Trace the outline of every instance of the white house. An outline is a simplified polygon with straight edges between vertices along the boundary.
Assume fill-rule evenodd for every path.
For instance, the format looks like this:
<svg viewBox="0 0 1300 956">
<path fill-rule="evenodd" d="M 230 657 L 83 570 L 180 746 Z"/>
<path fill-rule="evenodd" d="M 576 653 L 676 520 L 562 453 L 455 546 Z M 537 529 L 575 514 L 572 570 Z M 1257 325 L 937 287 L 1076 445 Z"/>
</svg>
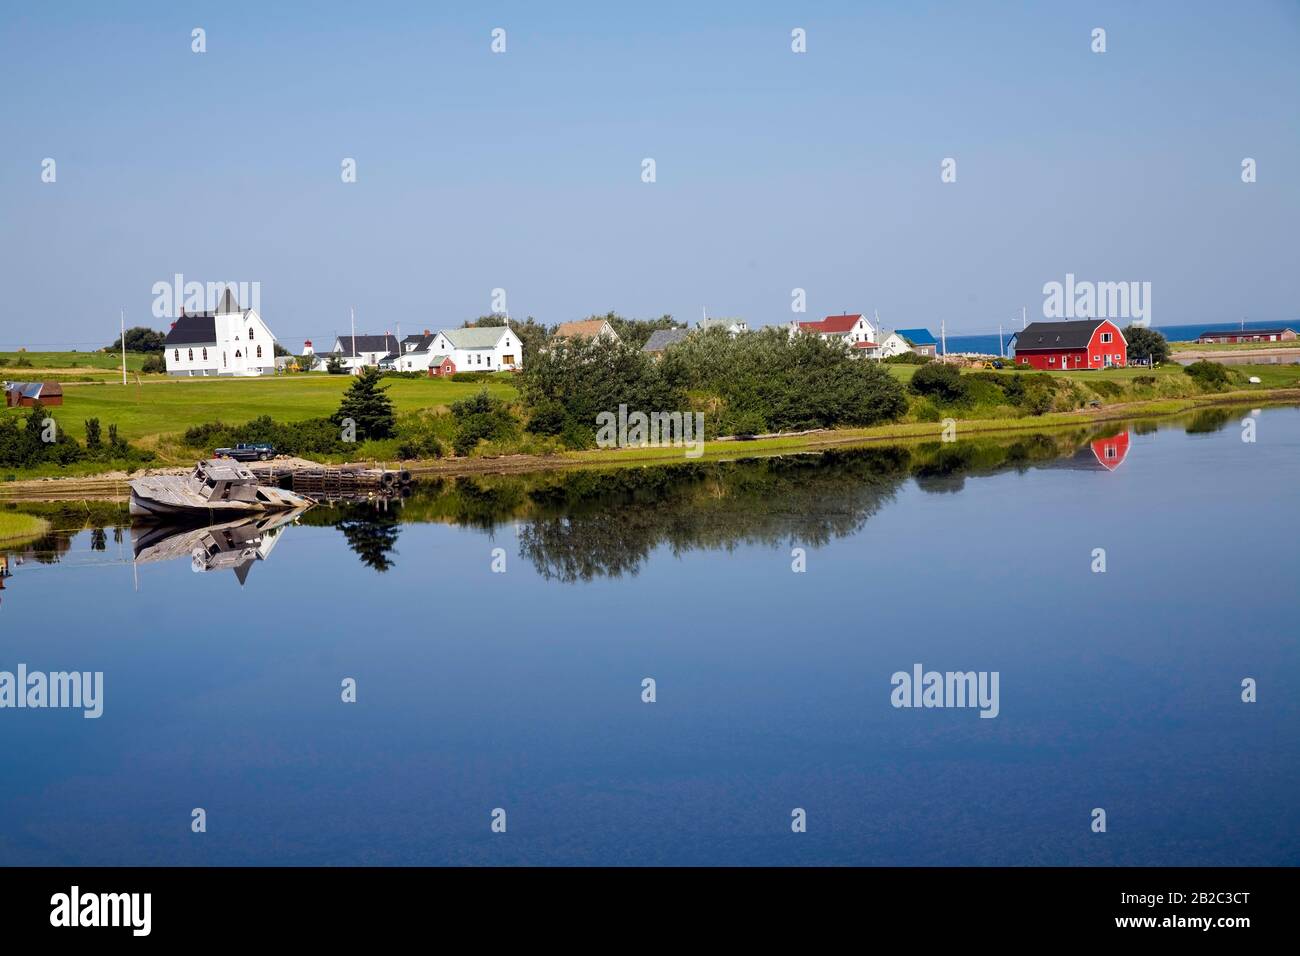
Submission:
<svg viewBox="0 0 1300 956">
<path fill-rule="evenodd" d="M 450 357 L 457 371 L 484 371 L 517 370 L 523 367 L 522 344 L 517 335 L 507 326 L 448 329 L 409 338 L 403 341 L 396 362 L 399 371 L 425 371 L 435 358 Z"/>
<path fill-rule="evenodd" d="M 859 314 L 831 315 L 819 321 L 793 321 L 790 327 L 792 336 L 798 332 L 816 334 L 825 339 L 844 341 L 852 347 L 860 343 L 876 343 L 877 329 L 865 315 Z"/>
<path fill-rule="evenodd" d="M 183 309 L 180 316 L 172 325 L 164 340 L 166 369 L 169 375 L 189 377 L 212 376 L 250 376 L 273 375 L 275 371 L 275 337 L 255 310 L 239 308 L 231 290 L 226 288 L 215 312 L 185 313 Z"/>
<path fill-rule="evenodd" d="M 891 332 L 878 343 L 872 342 L 860 342 L 852 344 L 853 354 L 874 359 L 882 359 L 905 353 L 914 351 L 907 341 L 896 332 Z"/>
<path fill-rule="evenodd" d="M 389 355 L 396 355 L 399 348 L 398 340 L 391 334 L 386 333 L 382 335 L 362 334 L 337 336 L 331 351 L 332 355 L 338 357 L 349 373 L 356 374 L 362 367 L 378 367 Z M 331 356 L 318 356 L 327 361 Z M 319 367 L 323 371 L 326 366 L 323 362 Z"/>
</svg>

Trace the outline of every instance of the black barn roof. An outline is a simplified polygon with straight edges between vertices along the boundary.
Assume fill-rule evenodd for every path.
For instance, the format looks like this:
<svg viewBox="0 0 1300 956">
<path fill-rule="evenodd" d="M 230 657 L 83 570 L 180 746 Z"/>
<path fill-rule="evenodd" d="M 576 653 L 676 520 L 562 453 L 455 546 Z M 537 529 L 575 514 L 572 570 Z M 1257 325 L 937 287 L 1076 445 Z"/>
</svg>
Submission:
<svg viewBox="0 0 1300 956">
<path fill-rule="evenodd" d="M 1096 329 L 1101 325 L 1110 321 L 1103 319 L 1089 319 L 1055 322 L 1034 322 L 1015 334 L 1015 347 L 1017 351 L 1043 349 L 1086 349 Z"/>
</svg>

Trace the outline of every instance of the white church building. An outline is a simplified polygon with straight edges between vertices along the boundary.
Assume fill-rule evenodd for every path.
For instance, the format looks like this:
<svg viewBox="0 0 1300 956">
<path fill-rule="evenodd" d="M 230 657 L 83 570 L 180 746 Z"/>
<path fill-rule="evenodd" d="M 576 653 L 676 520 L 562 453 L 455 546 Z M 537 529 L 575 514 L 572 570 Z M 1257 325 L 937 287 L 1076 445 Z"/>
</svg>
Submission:
<svg viewBox="0 0 1300 956">
<path fill-rule="evenodd" d="M 169 375 L 190 377 L 209 376 L 250 376 L 273 375 L 275 371 L 275 338 L 258 313 L 252 309 L 241 309 L 228 287 L 214 312 L 186 313 L 182 310 L 180 317 L 173 323 L 164 341 L 166 367 Z"/>
</svg>

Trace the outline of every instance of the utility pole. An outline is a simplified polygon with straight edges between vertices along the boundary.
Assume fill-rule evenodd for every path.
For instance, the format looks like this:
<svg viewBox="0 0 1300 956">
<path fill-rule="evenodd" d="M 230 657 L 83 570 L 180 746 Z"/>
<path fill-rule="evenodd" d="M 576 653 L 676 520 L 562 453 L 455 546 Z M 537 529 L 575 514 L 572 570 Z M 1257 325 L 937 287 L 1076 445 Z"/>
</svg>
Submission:
<svg viewBox="0 0 1300 956">
<path fill-rule="evenodd" d="M 354 369 L 359 367 L 357 360 L 355 337 L 356 339 L 355 326 L 355 312 L 354 307 L 350 307 L 351 333 L 351 341 L 352 355 L 354 362 Z"/>
<path fill-rule="evenodd" d="M 120 330 L 121 352 L 123 380 L 122 383 L 124 387 L 128 384 L 127 377 L 124 317 L 124 309 L 120 309 Z"/>
<path fill-rule="evenodd" d="M 1003 328 L 1001 323 L 999 323 L 999 356 L 1005 358 L 1005 351 L 1003 341 Z"/>
<path fill-rule="evenodd" d="M 1026 307 L 1022 305 L 1022 332 L 1027 326 Z"/>
<path fill-rule="evenodd" d="M 941 333 L 942 353 L 945 360 L 947 356 L 946 341 L 946 325 L 945 321 L 941 319 Z"/>
</svg>

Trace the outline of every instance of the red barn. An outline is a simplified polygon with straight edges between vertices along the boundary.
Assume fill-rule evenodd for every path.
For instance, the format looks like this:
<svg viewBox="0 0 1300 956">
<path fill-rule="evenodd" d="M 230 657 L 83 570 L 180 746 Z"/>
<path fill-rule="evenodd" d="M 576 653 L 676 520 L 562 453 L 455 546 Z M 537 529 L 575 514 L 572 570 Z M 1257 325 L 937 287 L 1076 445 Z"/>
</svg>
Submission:
<svg viewBox="0 0 1300 956">
<path fill-rule="evenodd" d="M 1127 343 L 1120 328 L 1108 319 L 1032 323 L 1013 337 L 1010 354 L 1018 365 L 1046 371 L 1094 369 L 1127 366 Z"/>
</svg>

